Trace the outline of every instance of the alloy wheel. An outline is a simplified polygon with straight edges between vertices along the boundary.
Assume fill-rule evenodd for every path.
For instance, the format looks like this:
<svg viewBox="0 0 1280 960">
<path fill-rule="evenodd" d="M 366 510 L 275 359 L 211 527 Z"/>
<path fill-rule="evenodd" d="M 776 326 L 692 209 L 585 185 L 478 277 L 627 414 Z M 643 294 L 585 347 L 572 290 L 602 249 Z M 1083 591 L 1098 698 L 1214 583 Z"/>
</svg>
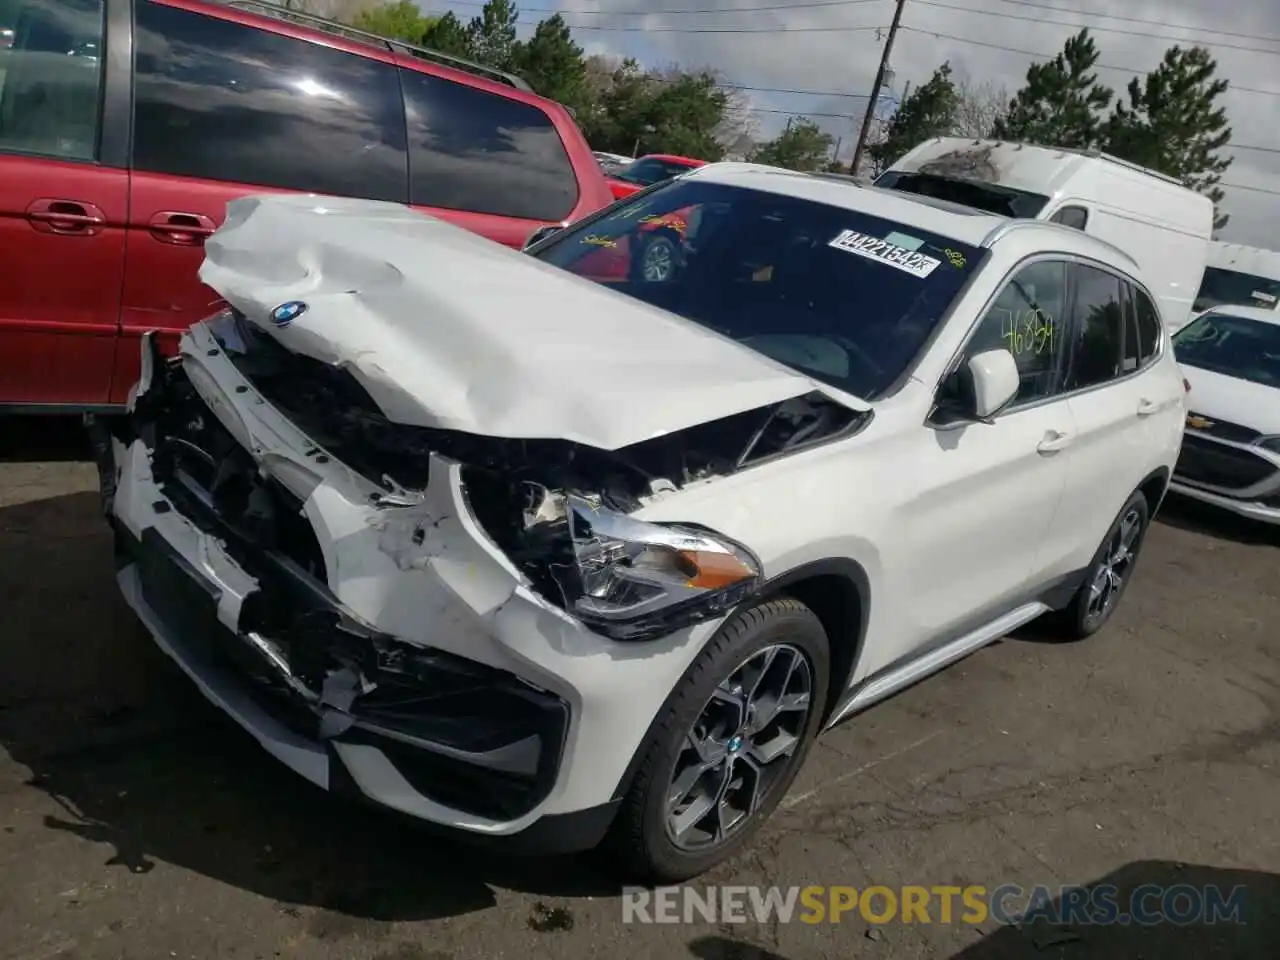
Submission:
<svg viewBox="0 0 1280 960">
<path fill-rule="evenodd" d="M 1120 595 L 1136 559 L 1136 547 L 1142 531 L 1143 523 L 1141 515 L 1137 508 L 1132 508 L 1124 514 L 1096 568 L 1090 583 L 1085 615 L 1094 621 L 1108 616 Z"/>
<path fill-rule="evenodd" d="M 658 238 L 650 242 L 644 252 L 641 271 L 643 279 L 647 282 L 660 283 L 669 281 L 674 273 L 675 265 L 675 252 L 673 244 L 665 238 Z"/>
<path fill-rule="evenodd" d="M 716 688 L 685 736 L 666 795 L 666 829 L 672 843 L 683 850 L 703 850 L 720 844 L 746 826 L 771 790 L 794 761 L 813 707 L 813 670 L 807 656 L 794 645 L 779 643 L 762 648 L 742 663 Z"/>
</svg>

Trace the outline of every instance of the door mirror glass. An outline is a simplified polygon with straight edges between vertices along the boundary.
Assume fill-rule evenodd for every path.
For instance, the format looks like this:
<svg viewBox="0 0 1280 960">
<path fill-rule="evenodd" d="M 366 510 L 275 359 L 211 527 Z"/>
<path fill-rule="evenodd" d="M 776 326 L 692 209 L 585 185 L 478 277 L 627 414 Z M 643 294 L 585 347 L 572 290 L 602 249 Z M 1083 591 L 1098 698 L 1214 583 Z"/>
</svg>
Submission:
<svg viewBox="0 0 1280 960">
<path fill-rule="evenodd" d="M 982 352 L 969 359 L 966 366 L 971 386 L 972 413 L 976 420 L 988 420 L 1011 403 L 1017 395 L 1020 385 L 1020 376 L 1016 360 L 1007 349 L 995 349 Z"/>
<path fill-rule="evenodd" d="M 527 250 L 537 243 L 563 229 L 563 227 L 556 225 L 548 225 L 535 230 L 528 236 L 521 250 Z"/>
</svg>

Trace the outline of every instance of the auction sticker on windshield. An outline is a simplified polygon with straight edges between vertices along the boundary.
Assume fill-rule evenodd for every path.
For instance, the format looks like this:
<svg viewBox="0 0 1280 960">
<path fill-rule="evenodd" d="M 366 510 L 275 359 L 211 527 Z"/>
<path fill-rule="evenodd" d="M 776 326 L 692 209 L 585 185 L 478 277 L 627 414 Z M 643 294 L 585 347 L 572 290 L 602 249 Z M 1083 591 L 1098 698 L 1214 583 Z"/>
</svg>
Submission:
<svg viewBox="0 0 1280 960">
<path fill-rule="evenodd" d="M 879 238 L 846 229 L 829 242 L 829 246 L 870 259 L 875 260 L 923 279 L 928 277 L 942 261 Z"/>
</svg>

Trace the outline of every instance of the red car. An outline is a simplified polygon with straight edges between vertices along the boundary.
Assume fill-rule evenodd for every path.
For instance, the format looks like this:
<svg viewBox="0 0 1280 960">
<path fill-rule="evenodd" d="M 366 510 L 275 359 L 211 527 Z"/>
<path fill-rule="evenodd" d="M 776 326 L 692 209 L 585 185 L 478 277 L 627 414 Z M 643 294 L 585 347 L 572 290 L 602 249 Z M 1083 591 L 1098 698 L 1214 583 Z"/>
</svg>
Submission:
<svg viewBox="0 0 1280 960">
<path fill-rule="evenodd" d="M 17 0 L 5 5 L 5 72 L 0 98 L 0 413 L 109 411 L 121 407 L 139 374 L 140 334 L 157 329 L 162 350 L 173 352 L 182 329 L 216 311 L 219 297 L 196 278 L 205 239 L 221 223 L 228 200 L 254 193 L 289 190 L 405 203 L 518 250 L 537 227 L 580 219 L 614 199 L 588 145 L 566 107 L 538 96 L 518 77 L 255 0 Z"/>
<path fill-rule="evenodd" d="M 615 199 L 621 199 L 651 185 L 671 178 L 690 169 L 705 165 L 706 161 L 665 154 L 650 154 L 638 158 L 625 167 L 609 175 L 608 183 Z"/>
</svg>

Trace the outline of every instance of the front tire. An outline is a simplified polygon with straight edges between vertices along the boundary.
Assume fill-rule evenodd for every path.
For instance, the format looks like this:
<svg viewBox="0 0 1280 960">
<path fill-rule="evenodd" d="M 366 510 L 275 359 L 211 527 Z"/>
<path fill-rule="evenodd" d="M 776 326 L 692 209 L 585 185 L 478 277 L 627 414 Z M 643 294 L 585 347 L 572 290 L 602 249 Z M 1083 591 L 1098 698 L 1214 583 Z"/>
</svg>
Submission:
<svg viewBox="0 0 1280 960">
<path fill-rule="evenodd" d="M 1137 491 L 1127 501 L 1109 530 L 1088 568 L 1083 583 L 1069 606 L 1059 614 L 1058 632 L 1067 640 L 1081 640 L 1093 635 L 1109 621 L 1130 583 L 1150 520 L 1150 507 L 1144 495 Z"/>
<path fill-rule="evenodd" d="M 643 750 L 643 758 L 620 808 L 611 839 L 630 876 L 656 884 L 680 882 L 702 873 L 744 848 L 790 787 L 822 723 L 829 681 L 829 642 L 818 618 L 800 602 L 783 596 L 737 614 L 700 653 L 670 697 Z"/>
</svg>

